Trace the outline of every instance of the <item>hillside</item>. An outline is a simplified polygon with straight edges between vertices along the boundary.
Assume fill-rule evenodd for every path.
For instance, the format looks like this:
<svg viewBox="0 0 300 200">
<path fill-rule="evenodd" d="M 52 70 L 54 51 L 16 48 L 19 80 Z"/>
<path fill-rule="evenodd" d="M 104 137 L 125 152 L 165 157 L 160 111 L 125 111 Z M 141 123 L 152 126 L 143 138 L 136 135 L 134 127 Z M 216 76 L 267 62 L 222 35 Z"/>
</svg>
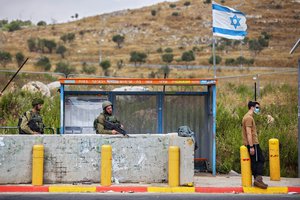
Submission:
<svg viewBox="0 0 300 200">
<path fill-rule="evenodd" d="M 27 69 L 40 70 L 33 65 L 40 56 L 47 56 L 52 62 L 51 72 L 55 69 L 55 64 L 61 60 L 69 62 L 71 66 L 76 67 L 77 73 L 81 73 L 82 62 L 99 68 L 97 73 L 101 74 L 99 64 L 99 54 L 101 54 L 101 60 L 110 59 L 112 64 L 111 70 L 116 74 L 118 61 L 123 60 L 125 65 L 129 64 L 130 52 L 135 51 L 145 52 L 148 56 L 146 64 L 163 64 L 161 57 L 162 53 L 156 52 L 160 49 L 173 48 L 174 60 L 172 64 L 186 65 L 186 63 L 178 61 L 184 51 L 195 50 L 196 61 L 192 61 L 189 65 L 210 65 L 208 60 L 211 55 L 211 40 L 212 36 L 211 27 L 212 22 L 211 15 L 212 11 L 211 4 L 206 4 L 198 0 L 189 0 L 190 6 L 184 6 L 185 0 L 174 2 L 164 2 L 151 6 L 133 10 L 126 10 L 85 18 L 67 23 L 43 26 L 30 26 L 14 32 L 0 32 L 0 44 L 1 50 L 10 52 L 13 56 L 20 51 L 31 58 Z M 300 51 L 299 49 L 294 56 L 289 55 L 289 51 L 300 36 L 300 0 L 254 0 L 240 1 L 234 0 L 232 1 L 225 1 L 224 5 L 238 9 L 247 14 L 248 35 L 249 39 L 257 39 L 263 31 L 271 35 L 269 46 L 256 55 L 250 51 L 247 45 L 238 45 L 217 51 L 217 55 L 222 57 L 221 65 L 225 65 L 226 58 L 236 58 L 241 55 L 248 59 L 254 59 L 254 66 L 285 67 L 296 67 Z M 27 43 L 28 38 L 39 38 L 52 39 L 58 44 L 66 45 L 67 51 L 64 59 L 58 54 L 30 52 Z M 112 41 L 112 37 L 117 34 L 125 35 L 125 41 L 121 48 L 117 48 L 116 43 Z M 72 42 L 64 44 L 60 37 L 67 33 L 75 33 L 75 38 Z M 6 67 L 11 68 L 16 66 L 15 62 Z M 154 9 L 156 13 L 155 17 L 151 13 Z M 125 74 L 130 72 L 123 69 Z M 169 4 L 176 4 L 173 8 Z"/>
</svg>

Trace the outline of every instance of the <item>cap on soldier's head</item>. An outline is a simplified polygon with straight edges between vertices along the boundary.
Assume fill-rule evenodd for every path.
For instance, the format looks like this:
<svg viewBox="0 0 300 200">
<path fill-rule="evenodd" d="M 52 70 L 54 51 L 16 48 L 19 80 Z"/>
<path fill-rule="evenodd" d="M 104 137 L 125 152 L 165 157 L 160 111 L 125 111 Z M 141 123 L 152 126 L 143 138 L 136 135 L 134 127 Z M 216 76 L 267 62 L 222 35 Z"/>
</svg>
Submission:
<svg viewBox="0 0 300 200">
<path fill-rule="evenodd" d="M 35 106 L 39 104 L 44 104 L 44 100 L 40 98 L 35 98 L 34 100 L 33 98 L 32 105 L 33 106 Z"/>
<path fill-rule="evenodd" d="M 107 106 L 112 106 L 112 103 L 109 101 L 104 101 L 102 104 L 102 108 L 104 111 Z"/>
</svg>

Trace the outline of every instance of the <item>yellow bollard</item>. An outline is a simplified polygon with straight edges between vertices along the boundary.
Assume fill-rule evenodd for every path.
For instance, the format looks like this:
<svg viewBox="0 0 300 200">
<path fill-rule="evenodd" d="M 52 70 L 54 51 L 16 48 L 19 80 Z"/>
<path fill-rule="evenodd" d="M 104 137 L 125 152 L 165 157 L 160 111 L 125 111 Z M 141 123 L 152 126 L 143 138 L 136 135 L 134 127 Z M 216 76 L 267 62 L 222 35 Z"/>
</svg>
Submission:
<svg viewBox="0 0 300 200">
<path fill-rule="evenodd" d="M 32 168 L 32 185 L 36 186 L 40 186 L 43 185 L 43 174 L 44 156 L 44 146 L 42 145 L 34 145 L 33 148 Z"/>
<path fill-rule="evenodd" d="M 280 164 L 279 147 L 279 140 L 274 138 L 273 138 L 269 140 L 269 158 L 270 176 L 270 180 L 275 181 L 280 181 Z"/>
<path fill-rule="evenodd" d="M 169 168 L 168 174 L 169 186 L 172 187 L 178 187 L 180 183 L 179 181 L 180 177 L 180 150 L 178 146 L 170 146 L 169 149 L 169 155 L 168 170 Z"/>
<path fill-rule="evenodd" d="M 251 187 L 252 185 L 252 178 L 251 163 L 250 156 L 248 150 L 246 146 L 241 146 L 240 149 L 241 168 L 242 184 L 243 187 Z"/>
<path fill-rule="evenodd" d="M 112 149 L 111 145 L 103 145 L 101 149 L 101 185 L 104 186 L 111 186 L 112 168 Z"/>
</svg>

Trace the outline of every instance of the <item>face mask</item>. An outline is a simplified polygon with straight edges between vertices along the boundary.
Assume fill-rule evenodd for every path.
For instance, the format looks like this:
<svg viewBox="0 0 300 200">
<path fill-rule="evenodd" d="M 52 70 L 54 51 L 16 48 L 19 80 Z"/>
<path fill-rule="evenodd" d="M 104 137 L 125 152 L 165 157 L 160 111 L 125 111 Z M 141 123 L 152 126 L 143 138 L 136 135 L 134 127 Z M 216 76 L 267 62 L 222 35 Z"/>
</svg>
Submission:
<svg viewBox="0 0 300 200">
<path fill-rule="evenodd" d="M 260 108 L 255 108 L 254 112 L 255 114 L 259 114 L 260 112 Z"/>
</svg>

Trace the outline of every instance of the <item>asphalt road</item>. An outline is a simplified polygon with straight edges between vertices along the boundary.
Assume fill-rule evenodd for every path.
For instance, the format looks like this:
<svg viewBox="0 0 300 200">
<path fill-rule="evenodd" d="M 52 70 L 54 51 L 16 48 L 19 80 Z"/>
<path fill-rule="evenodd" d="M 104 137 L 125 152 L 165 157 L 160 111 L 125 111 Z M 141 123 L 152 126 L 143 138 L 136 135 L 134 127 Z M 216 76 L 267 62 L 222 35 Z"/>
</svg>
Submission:
<svg viewBox="0 0 300 200">
<path fill-rule="evenodd" d="M 64 194 L 50 193 L 52 194 L 46 193 L 36 193 L 32 194 L 16 193 L 12 193 L 8 194 L 0 193 L 0 200 L 51 200 L 97 200 L 146 200 L 150 199 L 161 200 L 183 200 L 181 199 L 188 200 L 254 200 L 252 199 L 259 200 L 280 200 L 284 199 L 291 200 L 296 200 L 296 199 L 300 200 L 300 194 L 271 195 L 235 194 L 161 194 L 145 193 L 135 194 L 105 193 L 95 193 L 91 194 L 83 193 L 72 193 Z"/>
</svg>

